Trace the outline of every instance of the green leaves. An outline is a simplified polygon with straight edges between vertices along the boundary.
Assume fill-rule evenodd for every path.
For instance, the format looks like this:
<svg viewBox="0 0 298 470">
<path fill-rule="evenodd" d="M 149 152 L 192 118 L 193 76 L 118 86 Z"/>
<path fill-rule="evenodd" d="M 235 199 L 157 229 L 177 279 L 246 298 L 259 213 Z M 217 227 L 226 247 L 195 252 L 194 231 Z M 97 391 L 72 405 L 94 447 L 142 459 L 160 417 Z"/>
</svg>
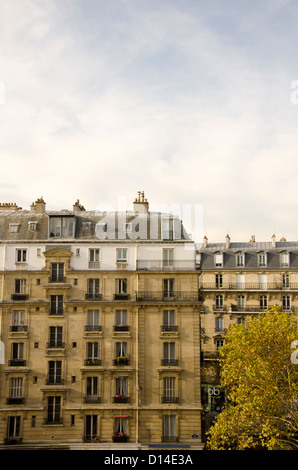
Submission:
<svg viewBox="0 0 298 470">
<path fill-rule="evenodd" d="M 228 404 L 225 409 L 218 417 L 210 431 L 208 442 L 208 449 L 223 449 L 227 448 L 240 449 L 252 448 L 259 445 L 269 449 L 278 448 L 298 448 L 298 418 L 296 405 L 298 396 L 298 366 L 291 361 L 291 343 L 298 338 L 297 317 L 292 314 L 282 312 L 280 308 L 274 307 L 266 313 L 252 319 L 244 325 L 235 325 L 228 330 L 226 338 L 226 345 L 221 348 L 220 353 L 222 367 L 221 374 L 221 384 L 227 387 L 228 393 Z"/>
</svg>

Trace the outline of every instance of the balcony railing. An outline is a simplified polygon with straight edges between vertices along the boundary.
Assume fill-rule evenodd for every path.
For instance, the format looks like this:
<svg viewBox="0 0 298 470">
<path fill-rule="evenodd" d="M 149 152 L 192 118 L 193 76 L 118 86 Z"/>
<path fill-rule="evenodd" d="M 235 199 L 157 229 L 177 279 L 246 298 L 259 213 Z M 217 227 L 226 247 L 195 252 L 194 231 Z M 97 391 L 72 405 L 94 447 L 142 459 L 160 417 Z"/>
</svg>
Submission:
<svg viewBox="0 0 298 470">
<path fill-rule="evenodd" d="M 48 378 L 45 380 L 45 384 L 48 385 L 64 385 L 64 379 L 63 379 L 60 377 L 50 377 L 52 378 Z"/>
<path fill-rule="evenodd" d="M 102 294 L 98 293 L 86 293 L 85 296 L 85 300 L 99 301 L 102 300 Z"/>
<path fill-rule="evenodd" d="M 8 399 L 7 397 L 6 403 L 9 405 L 17 405 L 24 404 L 25 401 L 24 398 L 20 397 L 16 398 L 17 397 L 9 397 Z"/>
<path fill-rule="evenodd" d="M 174 260 L 170 261 L 158 260 L 137 260 L 136 268 L 137 270 L 152 271 L 187 271 L 196 269 L 196 264 L 194 260 Z"/>
<path fill-rule="evenodd" d="M 101 359 L 95 358 L 87 358 L 86 360 L 85 358 L 84 365 L 87 366 L 101 366 L 102 362 Z"/>
<path fill-rule="evenodd" d="M 115 366 L 129 365 L 129 358 L 128 358 L 125 356 L 118 356 L 120 357 L 116 357 L 113 362 Z"/>
<path fill-rule="evenodd" d="M 166 302 L 173 301 L 179 301 L 186 302 L 190 301 L 194 302 L 196 301 L 200 301 L 200 299 L 198 291 L 174 291 L 170 292 L 152 291 L 140 291 L 136 293 L 136 301 L 162 301 Z"/>
<path fill-rule="evenodd" d="M 100 325 L 85 325 L 85 331 L 97 332 L 102 331 L 102 326 Z"/>
<path fill-rule="evenodd" d="M 126 293 L 116 293 L 115 295 L 114 293 L 114 297 L 113 295 L 114 300 L 129 300 L 130 298 L 130 294 Z"/>
<path fill-rule="evenodd" d="M 65 348 L 65 343 L 61 341 L 49 341 L 46 346 L 49 349 L 61 348 Z"/>
<path fill-rule="evenodd" d="M 178 366 L 178 359 L 177 359 L 166 358 L 161 360 L 161 365 L 164 366 Z"/>
<path fill-rule="evenodd" d="M 178 326 L 176 325 L 161 325 L 161 331 L 164 332 L 174 332 L 178 331 Z"/>
<path fill-rule="evenodd" d="M 281 283 L 275 282 L 277 283 L 269 283 L 263 282 L 265 283 L 203 283 L 200 287 L 201 290 L 287 290 L 298 290 L 298 284 L 292 283 L 289 285 L 285 285 Z"/>
<path fill-rule="evenodd" d="M 170 403 L 175 404 L 179 404 L 179 398 L 177 397 L 173 397 L 163 396 L 162 399 L 162 403 L 167 403 L 165 404 L 169 403 L 170 405 Z"/>
<path fill-rule="evenodd" d="M 113 398 L 113 402 L 116 404 L 121 404 L 130 403 L 130 397 L 124 396 L 114 396 Z"/>
<path fill-rule="evenodd" d="M 162 436 L 162 442 L 178 442 L 179 440 L 180 439 L 176 436 Z"/>
<path fill-rule="evenodd" d="M 84 403 L 89 404 L 100 404 L 101 402 L 101 397 L 100 397 L 96 395 L 88 395 L 84 397 Z"/>
<path fill-rule="evenodd" d="M 26 325 L 13 325 L 10 327 L 10 331 L 13 332 L 26 332 L 28 328 Z"/>
<path fill-rule="evenodd" d="M 130 331 L 130 326 L 128 325 L 114 325 L 114 331 Z"/>
<path fill-rule="evenodd" d="M 11 296 L 11 300 L 19 301 L 23 301 L 28 299 L 28 295 L 27 294 L 17 293 L 13 293 Z"/>
<path fill-rule="evenodd" d="M 66 277 L 62 276 L 57 276 L 53 275 L 49 277 L 49 283 L 66 283 Z"/>
<path fill-rule="evenodd" d="M 26 366 L 26 360 L 22 359 L 12 359 L 8 361 L 8 365 L 11 366 Z"/>
</svg>

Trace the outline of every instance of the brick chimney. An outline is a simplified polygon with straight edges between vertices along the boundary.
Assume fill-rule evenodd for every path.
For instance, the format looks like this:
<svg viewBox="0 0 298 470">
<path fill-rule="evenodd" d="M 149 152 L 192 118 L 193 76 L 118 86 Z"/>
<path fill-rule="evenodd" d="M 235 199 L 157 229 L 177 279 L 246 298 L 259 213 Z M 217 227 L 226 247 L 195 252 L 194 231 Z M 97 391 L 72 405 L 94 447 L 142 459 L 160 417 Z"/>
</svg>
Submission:
<svg viewBox="0 0 298 470">
<path fill-rule="evenodd" d="M 31 211 L 35 212 L 36 214 L 40 214 L 45 212 L 46 210 L 46 204 L 42 197 L 40 198 L 38 198 L 34 203 L 33 201 L 30 207 Z"/>
<path fill-rule="evenodd" d="M 133 204 L 133 208 L 135 213 L 148 213 L 149 211 L 149 204 L 147 200 L 144 195 L 144 191 L 138 191 L 138 196 L 135 200 Z"/>
</svg>

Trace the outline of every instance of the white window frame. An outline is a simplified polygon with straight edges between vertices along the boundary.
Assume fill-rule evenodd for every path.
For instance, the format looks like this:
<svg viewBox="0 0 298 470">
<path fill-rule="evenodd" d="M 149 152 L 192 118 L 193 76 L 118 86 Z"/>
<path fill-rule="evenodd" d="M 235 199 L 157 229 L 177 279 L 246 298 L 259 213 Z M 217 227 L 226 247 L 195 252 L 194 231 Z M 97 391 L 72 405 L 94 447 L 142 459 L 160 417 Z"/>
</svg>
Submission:
<svg viewBox="0 0 298 470">
<path fill-rule="evenodd" d="M 127 255 L 128 249 L 126 248 L 116 248 L 116 262 L 119 263 L 127 263 L 128 256 Z"/>
<path fill-rule="evenodd" d="M 16 248 L 16 255 L 15 262 L 18 264 L 23 264 L 27 262 L 27 249 L 21 248 Z"/>
<path fill-rule="evenodd" d="M 223 253 L 215 253 L 214 256 L 214 263 L 216 267 L 223 267 Z"/>
</svg>

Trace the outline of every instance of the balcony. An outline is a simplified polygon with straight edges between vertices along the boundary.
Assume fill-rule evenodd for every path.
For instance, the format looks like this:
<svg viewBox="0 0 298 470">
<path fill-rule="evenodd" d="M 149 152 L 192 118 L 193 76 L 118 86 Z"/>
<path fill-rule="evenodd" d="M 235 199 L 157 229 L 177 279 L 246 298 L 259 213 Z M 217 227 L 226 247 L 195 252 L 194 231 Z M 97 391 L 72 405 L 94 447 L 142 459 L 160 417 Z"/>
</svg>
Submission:
<svg viewBox="0 0 298 470">
<path fill-rule="evenodd" d="M 196 264 L 194 260 L 173 260 L 169 261 L 159 260 L 137 260 L 136 269 L 146 271 L 192 271 L 196 270 Z"/>
<path fill-rule="evenodd" d="M 102 363 L 101 359 L 95 358 L 87 358 L 86 360 L 85 358 L 84 365 L 87 366 L 101 366 L 102 364 Z"/>
<path fill-rule="evenodd" d="M 49 349 L 64 349 L 65 347 L 65 343 L 61 341 L 51 341 L 49 342 L 48 342 L 46 346 L 48 350 Z"/>
<path fill-rule="evenodd" d="M 26 325 L 13 325 L 10 327 L 10 331 L 13 332 L 27 332 L 28 328 Z"/>
<path fill-rule="evenodd" d="M 118 293 L 114 294 L 113 298 L 115 299 L 113 300 L 130 300 L 130 294 L 126 293 Z"/>
<path fill-rule="evenodd" d="M 84 397 L 84 403 L 87 404 L 101 404 L 101 397 L 100 397 L 96 395 L 88 395 Z"/>
<path fill-rule="evenodd" d="M 178 330 L 178 326 L 176 325 L 161 325 L 161 331 L 164 332 L 177 332 Z"/>
<path fill-rule="evenodd" d="M 51 385 L 64 385 L 64 379 L 63 379 L 60 377 L 51 377 L 45 380 L 45 384 L 50 386 Z"/>
<path fill-rule="evenodd" d="M 116 331 L 120 332 L 118 331 L 126 332 L 130 331 L 130 326 L 128 325 L 114 325 L 114 329 L 115 333 Z"/>
<path fill-rule="evenodd" d="M 124 366 L 129 365 L 129 359 L 125 356 L 119 356 L 115 358 L 113 362 L 115 366 Z"/>
<path fill-rule="evenodd" d="M 161 400 L 163 402 L 161 403 L 168 404 L 179 404 L 179 398 L 177 397 L 173 397 L 163 396 Z"/>
<path fill-rule="evenodd" d="M 57 276 L 53 275 L 49 277 L 49 281 L 47 282 L 52 283 L 57 283 L 61 284 L 62 283 L 66 283 L 66 277 L 62 276 Z"/>
<path fill-rule="evenodd" d="M 85 294 L 85 300 L 97 301 L 101 301 L 102 299 L 102 294 L 98 293 L 89 293 Z"/>
<path fill-rule="evenodd" d="M 8 399 L 7 397 L 6 404 L 11 405 L 20 405 L 24 404 L 25 401 L 24 398 L 20 397 L 16 398 L 17 397 L 9 397 Z"/>
<path fill-rule="evenodd" d="M 280 282 L 272 283 L 225 283 L 218 283 L 204 283 L 200 286 L 200 290 L 217 290 L 215 291 L 222 290 L 258 290 L 256 291 L 263 290 L 287 290 L 285 291 L 292 290 L 298 290 L 298 284 L 294 283 L 288 284 L 278 283 Z"/>
<path fill-rule="evenodd" d="M 101 332 L 102 330 L 102 326 L 100 325 L 85 325 L 85 331 L 88 332 Z"/>
<path fill-rule="evenodd" d="M 18 293 L 14 293 L 12 294 L 11 295 L 11 300 L 20 301 L 24 301 L 28 299 L 28 295 L 26 294 Z"/>
<path fill-rule="evenodd" d="M 178 359 L 177 359 L 166 358 L 161 360 L 161 365 L 164 366 L 178 366 Z"/>
<path fill-rule="evenodd" d="M 171 301 L 190 302 L 201 302 L 201 297 L 199 297 L 198 291 L 174 291 L 170 292 L 154 291 L 140 291 L 136 293 L 136 300 L 140 302 L 154 301 L 155 302 L 167 302 Z"/>
<path fill-rule="evenodd" d="M 11 366 L 15 366 L 22 367 L 26 366 L 26 360 L 22 359 L 12 359 L 8 361 L 8 365 Z"/>
<path fill-rule="evenodd" d="M 113 399 L 113 403 L 116 404 L 123 404 L 130 403 L 130 397 L 119 395 L 118 396 L 114 396 Z"/>
</svg>

